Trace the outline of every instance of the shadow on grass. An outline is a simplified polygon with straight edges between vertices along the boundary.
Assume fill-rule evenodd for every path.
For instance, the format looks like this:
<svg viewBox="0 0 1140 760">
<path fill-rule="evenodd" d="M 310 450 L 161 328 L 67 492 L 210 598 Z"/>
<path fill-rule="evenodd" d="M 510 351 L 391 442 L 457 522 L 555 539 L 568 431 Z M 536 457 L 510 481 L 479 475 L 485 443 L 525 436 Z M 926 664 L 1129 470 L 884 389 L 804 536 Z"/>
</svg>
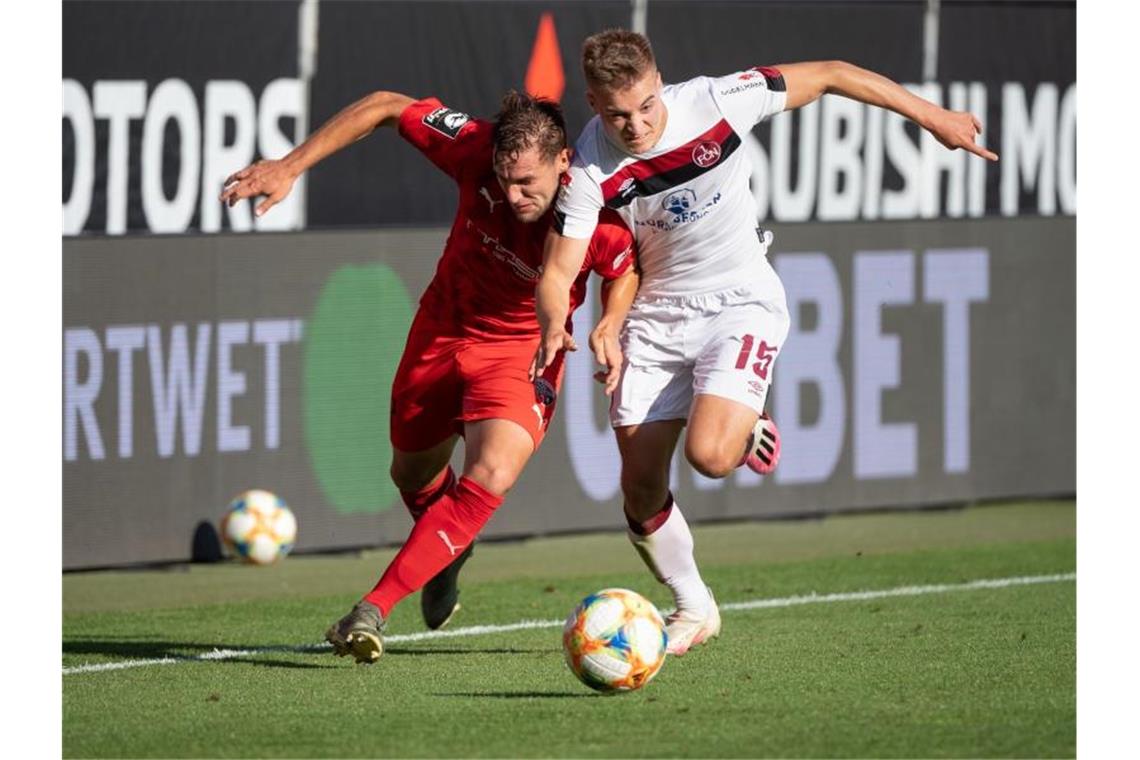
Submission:
<svg viewBox="0 0 1140 760">
<path fill-rule="evenodd" d="M 254 666 L 293 669 L 333 669 L 339 666 L 336 664 L 320 664 L 305 662 L 293 662 L 289 661 L 257 659 L 251 655 L 251 657 L 229 660 L 224 660 L 221 662 L 243 662 Z"/>
<path fill-rule="evenodd" d="M 491 654 L 553 654 L 562 651 L 557 648 L 421 648 L 389 647 L 384 650 L 385 654 L 419 656 L 442 655 Z"/>
<path fill-rule="evenodd" d="M 570 698 L 603 698 L 608 695 L 597 693 L 546 692 L 528 691 L 504 691 L 502 692 L 436 692 L 431 696 L 442 697 L 481 698 L 502 699 L 536 699 L 551 698 L 555 699 Z"/>
<path fill-rule="evenodd" d="M 246 644 L 187 642 L 144 640 L 132 640 L 128 637 L 119 639 L 88 638 L 64 640 L 62 646 L 63 654 L 105 655 L 132 658 L 192 657 L 197 653 L 218 650 L 268 650 L 289 651 L 288 647 L 263 647 Z"/>
<path fill-rule="evenodd" d="M 316 647 L 310 648 L 283 646 L 253 646 L 246 644 L 233 644 L 165 641 L 149 641 L 114 639 L 96 638 L 86 639 L 72 639 L 63 641 L 62 650 L 63 655 L 99 655 L 130 660 L 137 659 L 173 659 L 202 662 L 241 663 L 267 667 L 306 669 L 336 668 L 335 664 L 321 664 L 273 659 L 266 659 L 266 655 L 281 654 L 327 657 L 330 651 Z M 224 651 L 249 652 L 245 655 L 213 658 L 205 655 L 219 650 Z"/>
</svg>

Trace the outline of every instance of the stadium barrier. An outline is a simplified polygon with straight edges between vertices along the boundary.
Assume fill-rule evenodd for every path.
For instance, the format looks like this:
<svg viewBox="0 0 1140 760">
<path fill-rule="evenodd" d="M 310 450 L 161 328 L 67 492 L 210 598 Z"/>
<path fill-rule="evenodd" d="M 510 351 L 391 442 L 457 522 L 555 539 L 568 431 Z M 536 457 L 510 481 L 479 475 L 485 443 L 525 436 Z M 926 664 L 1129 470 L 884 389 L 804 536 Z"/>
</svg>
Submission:
<svg viewBox="0 0 1140 760">
<path fill-rule="evenodd" d="M 435 266 L 456 207 L 453 184 L 394 134 L 375 135 L 317 166 L 272 213 L 255 220 L 248 201 L 226 209 L 215 200 L 223 177 L 259 157 L 279 157 L 347 103 L 379 88 L 430 96 L 479 116 L 493 115 L 504 90 L 521 86 L 562 100 L 573 133 L 590 117 L 577 58 L 582 38 L 605 27 L 632 25 L 630 2 L 432 2 L 337 3 L 314 0 L 134 3 L 95 0 L 63 5 L 63 564 L 68 569 L 188 560 L 234 494 L 258 485 L 283 495 L 300 518 L 300 552 L 398 542 L 409 526 L 388 476 L 388 388 L 415 305 Z M 666 82 L 794 60 L 843 59 L 882 72 L 926 97 L 983 117 L 982 141 L 1003 156 L 996 165 L 946 150 L 895 116 L 836 97 L 761 124 L 745 140 L 760 219 L 777 234 L 770 256 L 786 285 L 794 321 L 768 403 L 784 434 L 784 460 L 767 481 L 742 472 L 716 483 L 702 478 L 677 457 L 674 490 L 693 521 L 892 508 L 1075 492 L 1076 9 L 1074 1 L 986 2 L 863 0 L 824 4 L 757 1 L 727 3 L 646 2 L 644 20 Z M 500 537 L 621 526 L 617 454 L 586 352 L 571 358 L 552 431 L 487 532 Z M 581 335 L 595 312 L 593 299 L 575 317 Z"/>
<path fill-rule="evenodd" d="M 389 389 L 416 302 L 433 271 L 447 233 L 433 230 L 66 239 L 64 243 L 64 567 L 74 568 L 189 559 L 196 526 L 219 519 L 229 498 L 250 487 L 275 490 L 295 509 L 301 527 L 298 551 L 398 543 L 410 525 L 386 471 L 392 455 L 387 440 Z M 770 408 L 784 435 L 784 456 L 776 474 L 764 480 L 742 470 L 722 482 L 703 479 L 679 455 L 674 469 L 676 494 L 692 521 L 809 514 L 1075 492 L 1075 222 L 1072 218 L 954 221 L 780 225 L 770 256 L 787 289 L 794 324 L 776 369 Z M 617 448 L 606 423 L 605 399 L 592 381 L 593 358 L 585 351 L 571 356 L 554 423 L 543 447 L 486 531 L 493 537 L 621 527 Z M 585 334 L 597 308 L 594 293 L 575 317 L 577 334 Z"/>
</svg>

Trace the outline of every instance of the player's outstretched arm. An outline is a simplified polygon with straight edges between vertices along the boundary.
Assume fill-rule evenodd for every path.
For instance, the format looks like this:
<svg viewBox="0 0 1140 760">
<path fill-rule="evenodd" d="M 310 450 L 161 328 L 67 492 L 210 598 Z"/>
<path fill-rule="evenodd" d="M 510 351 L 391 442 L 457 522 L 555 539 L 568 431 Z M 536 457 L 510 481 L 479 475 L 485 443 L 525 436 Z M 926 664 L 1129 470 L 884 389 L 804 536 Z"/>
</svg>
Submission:
<svg viewBox="0 0 1140 760">
<path fill-rule="evenodd" d="M 616 279 L 604 281 L 601 294 L 603 313 L 589 336 L 589 345 L 598 364 L 605 368 L 594 375 L 595 380 L 604 385 L 604 391 L 607 396 L 612 395 L 620 377 L 623 359 L 619 339 L 620 330 L 636 294 L 641 278 L 633 267 Z"/>
<path fill-rule="evenodd" d="M 231 207 L 241 200 L 258 196 L 267 196 L 254 210 L 259 217 L 287 196 L 298 176 L 328 156 L 373 132 L 378 126 L 395 126 L 404 109 L 415 100 L 405 95 L 393 92 L 377 91 L 351 104 L 332 117 L 306 140 L 281 159 L 259 161 L 229 176 L 225 182 L 219 199 Z"/>
<path fill-rule="evenodd" d="M 980 120 L 973 114 L 948 110 L 915 95 L 902 86 L 879 74 L 842 61 L 820 61 L 777 65 L 784 78 L 787 90 L 786 108 L 790 110 L 805 106 L 825 94 L 839 94 L 861 102 L 891 110 L 913 121 L 933 134 L 943 145 L 952 150 L 960 148 L 993 161 L 999 160 L 997 154 L 977 144 L 974 139 L 983 130 Z"/>
<path fill-rule="evenodd" d="M 532 373 L 540 372 L 550 366 L 559 351 L 564 350 L 576 351 L 577 346 L 571 335 L 566 332 L 565 326 L 569 313 L 569 292 L 574 281 L 580 271 L 589 247 L 589 238 L 583 239 L 564 237 L 552 229 L 547 235 L 545 243 L 543 271 L 536 289 L 536 312 L 541 331 L 541 337 Z"/>
</svg>

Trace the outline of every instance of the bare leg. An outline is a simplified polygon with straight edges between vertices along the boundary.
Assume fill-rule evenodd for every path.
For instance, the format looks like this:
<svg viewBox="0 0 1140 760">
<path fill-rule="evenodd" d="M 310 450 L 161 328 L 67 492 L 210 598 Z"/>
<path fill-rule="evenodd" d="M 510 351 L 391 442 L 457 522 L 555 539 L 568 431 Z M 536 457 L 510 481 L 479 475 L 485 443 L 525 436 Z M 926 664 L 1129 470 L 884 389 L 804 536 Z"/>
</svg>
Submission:
<svg viewBox="0 0 1140 760">
<path fill-rule="evenodd" d="M 686 458 L 696 470 L 707 477 L 724 478 L 740 465 L 748 442 L 759 417 L 758 413 L 744 404 L 718 396 L 702 394 L 695 397 L 690 414 L 685 447 Z"/>
</svg>

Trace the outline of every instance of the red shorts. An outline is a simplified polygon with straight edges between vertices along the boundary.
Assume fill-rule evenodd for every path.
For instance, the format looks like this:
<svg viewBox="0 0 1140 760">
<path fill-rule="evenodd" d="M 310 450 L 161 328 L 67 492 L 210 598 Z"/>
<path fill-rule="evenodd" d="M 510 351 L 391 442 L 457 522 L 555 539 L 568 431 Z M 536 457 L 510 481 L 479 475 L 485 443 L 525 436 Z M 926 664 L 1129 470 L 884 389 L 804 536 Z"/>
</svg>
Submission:
<svg viewBox="0 0 1140 760">
<path fill-rule="evenodd" d="M 462 435 L 464 423 L 490 419 L 504 419 L 514 421 L 530 433 L 537 451 L 553 416 L 556 400 L 546 403 L 527 375 L 538 345 L 538 339 L 486 339 L 445 335 L 429 321 L 417 315 L 392 385 L 390 434 L 393 446 L 400 451 L 415 452 L 431 448 L 455 434 Z M 541 376 L 557 391 L 562 379 L 563 353 Z"/>
</svg>

